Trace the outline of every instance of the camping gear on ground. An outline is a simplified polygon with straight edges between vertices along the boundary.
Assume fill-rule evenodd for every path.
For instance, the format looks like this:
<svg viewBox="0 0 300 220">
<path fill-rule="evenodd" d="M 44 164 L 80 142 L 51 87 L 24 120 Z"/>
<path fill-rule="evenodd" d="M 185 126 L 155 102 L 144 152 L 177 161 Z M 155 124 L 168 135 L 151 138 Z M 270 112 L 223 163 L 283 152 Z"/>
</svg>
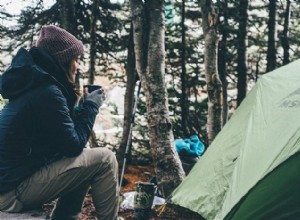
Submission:
<svg viewBox="0 0 300 220">
<path fill-rule="evenodd" d="M 139 220 L 145 220 L 150 219 L 152 204 L 153 204 L 154 196 L 156 189 L 157 186 L 153 183 L 147 182 L 136 182 L 136 192 L 134 198 L 134 219 Z"/>
<path fill-rule="evenodd" d="M 197 135 L 194 135 L 189 138 L 183 139 L 176 139 L 175 142 L 176 149 L 179 155 L 185 156 L 196 157 L 200 157 L 204 153 L 205 147 L 203 143 L 200 140 Z"/>
<path fill-rule="evenodd" d="M 184 170 L 186 174 L 187 175 L 198 160 L 199 157 L 202 156 L 205 150 L 205 146 L 204 145 L 200 140 L 197 135 L 193 135 L 190 139 L 186 138 L 187 139 L 175 139 L 175 146 L 181 160 L 182 165 Z"/>
<path fill-rule="evenodd" d="M 172 193 L 171 202 L 197 212 L 207 220 L 228 219 L 232 220 L 249 219 L 299 219 L 300 213 L 300 177 L 299 173 L 300 161 L 300 59 L 260 77 L 258 81 L 236 111 L 186 178 Z"/>
<path fill-rule="evenodd" d="M 136 193 L 135 191 L 129 191 L 131 192 L 126 192 L 122 194 L 123 198 L 123 199 L 120 204 L 120 208 L 124 210 L 134 210 L 134 197 Z M 160 206 L 164 204 L 165 203 L 165 199 L 161 197 L 155 195 L 153 200 L 152 207 L 150 208 L 154 208 L 156 206 Z"/>
</svg>

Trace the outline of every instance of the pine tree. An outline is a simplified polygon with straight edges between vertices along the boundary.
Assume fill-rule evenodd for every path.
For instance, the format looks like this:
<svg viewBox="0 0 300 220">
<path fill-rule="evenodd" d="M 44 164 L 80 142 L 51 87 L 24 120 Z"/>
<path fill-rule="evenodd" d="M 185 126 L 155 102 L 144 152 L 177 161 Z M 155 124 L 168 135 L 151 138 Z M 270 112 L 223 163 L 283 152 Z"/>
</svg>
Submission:
<svg viewBox="0 0 300 220">
<path fill-rule="evenodd" d="M 267 67 L 266 71 L 268 72 L 274 70 L 276 67 L 277 63 L 276 59 L 276 55 L 277 51 L 276 52 L 275 37 L 276 19 L 276 0 L 272 0 L 274 1 L 270 1 L 268 7 L 269 11 L 268 30 L 268 41 L 267 60 Z"/>
<path fill-rule="evenodd" d="M 238 75 L 237 84 L 237 88 L 238 92 L 237 97 L 237 105 L 238 107 L 246 96 L 247 92 L 247 66 L 246 61 L 247 63 L 246 51 L 247 47 L 246 42 L 247 38 L 247 34 L 248 8 L 248 0 L 241 0 L 239 1 L 238 10 L 238 22 L 239 24 L 237 41 L 238 41 L 237 51 L 238 55 L 237 60 L 237 77 Z"/>
</svg>

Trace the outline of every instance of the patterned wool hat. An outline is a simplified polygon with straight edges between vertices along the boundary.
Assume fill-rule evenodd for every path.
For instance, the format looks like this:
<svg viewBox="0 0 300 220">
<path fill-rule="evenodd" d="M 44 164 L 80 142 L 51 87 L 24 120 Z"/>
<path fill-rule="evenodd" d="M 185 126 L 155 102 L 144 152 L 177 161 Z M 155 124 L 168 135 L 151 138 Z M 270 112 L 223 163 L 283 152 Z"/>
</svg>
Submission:
<svg viewBox="0 0 300 220">
<path fill-rule="evenodd" d="M 42 27 L 39 37 L 36 43 L 36 47 L 45 49 L 48 53 L 54 57 L 59 64 L 64 64 L 70 62 L 70 61 L 83 53 L 84 49 L 82 42 L 79 40 L 74 36 L 65 30 L 56 26 L 52 25 L 48 25 Z"/>
</svg>

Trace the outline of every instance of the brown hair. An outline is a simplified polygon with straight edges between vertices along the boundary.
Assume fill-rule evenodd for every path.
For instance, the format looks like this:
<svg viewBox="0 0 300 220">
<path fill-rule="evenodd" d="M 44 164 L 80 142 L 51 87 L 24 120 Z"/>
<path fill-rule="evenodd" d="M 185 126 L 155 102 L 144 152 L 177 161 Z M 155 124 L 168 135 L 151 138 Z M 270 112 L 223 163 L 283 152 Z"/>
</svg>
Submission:
<svg viewBox="0 0 300 220">
<path fill-rule="evenodd" d="M 73 90 L 77 97 L 79 97 L 83 94 L 82 93 L 78 87 L 77 88 L 76 83 L 77 82 L 73 81 L 72 76 L 72 62 L 74 60 L 71 60 L 71 61 L 66 63 L 62 65 L 62 67 L 64 70 L 64 71 L 66 74 L 68 80 L 68 84 L 69 83 L 73 86 Z"/>
</svg>

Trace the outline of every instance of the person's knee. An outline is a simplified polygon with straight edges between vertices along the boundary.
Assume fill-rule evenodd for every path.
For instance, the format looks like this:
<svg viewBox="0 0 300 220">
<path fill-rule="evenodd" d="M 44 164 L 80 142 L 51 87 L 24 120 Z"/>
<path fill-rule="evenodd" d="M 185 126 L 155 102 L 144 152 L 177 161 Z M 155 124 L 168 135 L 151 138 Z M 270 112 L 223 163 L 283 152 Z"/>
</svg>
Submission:
<svg viewBox="0 0 300 220">
<path fill-rule="evenodd" d="M 98 148 L 99 156 L 100 154 L 102 158 L 102 162 L 99 162 L 100 168 L 100 170 L 105 169 L 108 171 L 107 174 L 112 174 L 115 181 L 119 180 L 118 179 L 118 163 L 115 155 L 114 152 L 113 152 L 107 148 L 100 148 L 99 150 Z"/>
<path fill-rule="evenodd" d="M 108 149 L 107 150 L 108 160 L 110 164 L 115 171 L 116 172 L 117 172 L 118 166 L 118 164 L 115 153 Z"/>
<path fill-rule="evenodd" d="M 115 154 L 110 149 L 106 148 L 98 148 L 94 153 L 98 152 L 98 156 L 102 159 L 98 160 L 100 164 L 103 163 L 108 165 L 112 169 L 114 173 L 116 173 L 118 169 L 118 163 Z"/>
<path fill-rule="evenodd" d="M 83 152 L 83 160 L 90 163 L 92 166 L 92 164 L 107 163 L 115 163 L 116 161 L 116 157 L 114 153 L 110 150 L 107 148 L 103 148 L 105 147 L 101 148 L 85 149 Z"/>
<path fill-rule="evenodd" d="M 117 165 L 117 160 L 115 155 L 114 152 L 113 152 L 107 148 L 101 148 L 102 152 L 102 153 L 106 159 L 106 162 L 111 163 L 109 164 Z"/>
</svg>

